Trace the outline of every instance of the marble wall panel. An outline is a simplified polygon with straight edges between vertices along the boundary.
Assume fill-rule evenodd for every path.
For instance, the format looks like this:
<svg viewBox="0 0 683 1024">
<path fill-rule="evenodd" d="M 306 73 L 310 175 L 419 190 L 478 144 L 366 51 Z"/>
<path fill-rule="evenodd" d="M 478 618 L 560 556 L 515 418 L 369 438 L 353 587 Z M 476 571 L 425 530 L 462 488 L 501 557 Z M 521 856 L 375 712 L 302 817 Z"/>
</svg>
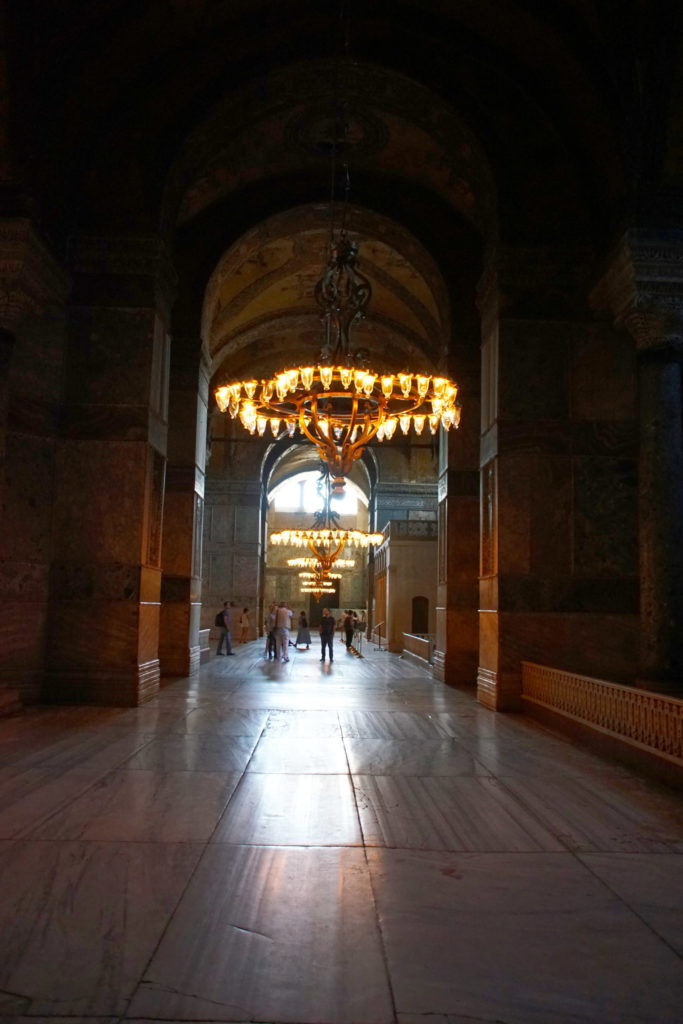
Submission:
<svg viewBox="0 0 683 1024">
<path fill-rule="evenodd" d="M 200 404 L 197 389 L 191 392 L 171 390 L 169 397 L 169 419 L 168 450 L 174 462 L 185 465 L 195 465 L 197 455 L 199 426 L 198 421 L 198 415 Z M 202 432 L 202 441 L 205 445 L 205 428 Z"/>
<path fill-rule="evenodd" d="M 256 605 L 260 572 L 258 552 L 251 554 L 234 554 L 233 559 L 233 583 L 232 587 L 233 599 L 240 607 L 248 606 L 253 609 Z"/>
<path fill-rule="evenodd" d="M 500 669 L 502 673 L 519 676 L 521 660 L 526 660 L 617 682 L 631 681 L 637 661 L 637 615 L 500 613 Z"/>
<path fill-rule="evenodd" d="M 172 603 L 166 602 L 161 606 L 160 617 L 159 650 L 160 670 L 162 675 L 186 676 L 190 674 L 193 663 L 192 646 L 198 647 L 198 634 L 194 646 L 190 641 L 192 606 L 186 601 Z"/>
<path fill-rule="evenodd" d="M 497 579 L 499 602 L 498 606 L 501 610 L 520 612 L 574 612 L 627 614 L 636 613 L 638 609 L 638 580 L 632 579 L 579 578 L 561 575 L 552 577 L 500 575 Z"/>
<path fill-rule="evenodd" d="M 449 539 L 447 555 L 448 567 L 448 581 L 454 583 L 461 580 L 466 580 L 475 583 L 478 573 L 479 551 L 479 498 L 477 494 L 471 497 L 463 496 L 448 496 L 448 527 Z M 475 600 L 473 607 L 477 605 Z"/>
<path fill-rule="evenodd" d="M 497 459 L 497 505 L 498 513 L 494 521 L 494 531 L 497 524 L 497 541 L 498 561 L 500 568 L 510 572 L 527 573 L 531 567 L 533 481 L 536 474 L 536 455 L 531 453 L 507 454 Z"/>
<path fill-rule="evenodd" d="M 143 603 L 139 606 L 137 659 L 140 664 L 145 664 L 158 658 L 160 611 L 160 603 Z"/>
<path fill-rule="evenodd" d="M 101 671 L 108 668 L 115 672 L 122 668 L 131 669 L 138 664 L 138 645 L 139 605 L 136 601 L 127 602 L 102 600 L 86 601 L 67 601 L 53 602 L 50 609 L 49 626 L 49 660 L 54 671 Z"/>
<path fill-rule="evenodd" d="M 146 566 L 140 567 L 140 600 L 143 602 L 158 603 L 160 601 L 162 574 L 157 568 Z"/>
<path fill-rule="evenodd" d="M 539 420 L 565 419 L 568 413 L 568 341 L 566 325 L 525 320 L 521 321 L 503 320 L 500 325 L 499 342 L 498 410 L 500 419 Z"/>
<path fill-rule="evenodd" d="M 233 537 L 235 508 L 231 505 L 217 503 L 213 495 L 211 503 L 207 500 L 204 523 L 205 523 L 205 543 L 209 545 L 214 544 L 226 544 L 231 542 Z"/>
<path fill-rule="evenodd" d="M 107 407 L 145 406 L 149 405 L 155 323 L 155 311 L 150 308 L 115 308 L 108 303 L 104 308 L 76 308 L 72 310 L 69 326 L 68 374 L 66 392 L 67 404 Z"/>
<path fill-rule="evenodd" d="M 47 614 L 47 606 L 44 596 L 42 602 L 18 600 L 9 596 L 3 599 L 0 621 L 0 682 L 16 688 L 24 701 L 34 702 L 39 698 L 44 661 Z"/>
<path fill-rule="evenodd" d="M 555 574 L 563 575 L 571 571 L 571 531 L 573 494 L 572 489 L 572 467 L 570 458 L 539 453 L 533 463 L 534 474 L 532 484 L 530 518 L 531 526 L 529 570 L 549 576 Z M 505 570 L 514 571 L 505 558 L 503 563 Z M 507 515 L 506 507 L 500 514 Z"/>
<path fill-rule="evenodd" d="M 478 660 L 479 666 L 496 674 L 499 667 L 500 654 L 499 647 L 499 639 L 500 617 L 496 611 L 480 611 L 479 616 L 479 651 Z"/>
<path fill-rule="evenodd" d="M 11 377 L 10 400 L 8 411 L 8 429 L 23 433 L 31 433 L 54 436 L 59 402 L 61 397 L 65 344 L 65 320 L 63 309 L 56 305 L 43 308 L 40 317 L 25 318 L 18 327 L 17 334 L 18 343 L 14 348 L 10 370 Z"/>
<path fill-rule="evenodd" d="M 461 686 L 474 686 L 476 682 L 478 664 L 479 630 L 478 613 L 470 609 L 449 608 L 447 616 L 447 642 L 445 654 L 445 670 L 444 681 L 450 685 Z"/>
<path fill-rule="evenodd" d="M 633 340 L 627 333 L 617 331 L 606 324 L 585 324 L 572 344 L 570 387 L 572 414 L 574 418 L 585 420 L 625 420 L 634 419 L 636 415 L 636 380 L 635 347 Z"/>
<path fill-rule="evenodd" d="M 103 443 L 70 441 L 58 444 L 56 462 L 56 496 L 54 512 L 54 538 L 62 560 L 133 563 L 140 562 L 143 532 L 142 514 L 147 474 L 147 445 L 142 443 L 107 442 Z"/>
<path fill-rule="evenodd" d="M 579 458 L 575 461 L 574 472 L 575 532 L 574 536 L 575 556 L 575 572 L 594 577 L 606 576 L 631 577 L 637 576 L 637 467 L 632 459 L 620 459 Z"/>
<path fill-rule="evenodd" d="M 50 571 L 50 596 L 52 601 L 69 602 L 94 602 L 109 601 L 138 602 L 141 598 L 141 575 L 139 566 L 114 562 L 107 564 L 97 564 L 74 561 L 56 561 L 52 563 Z"/>
<path fill-rule="evenodd" d="M 232 568 L 232 556 L 228 553 L 209 552 L 204 559 L 207 569 L 205 579 L 207 583 L 207 594 L 226 593 L 231 592 L 233 583 Z"/>
<path fill-rule="evenodd" d="M 38 563 L 48 560 L 51 546 L 52 489 L 54 473 L 54 443 L 44 438 L 13 434 L 8 431 L 5 446 L 5 484 L 3 508 L 3 528 L 0 534 L 0 558 L 8 558 Z"/>
<path fill-rule="evenodd" d="M 195 495 L 193 489 L 183 492 L 167 490 L 165 495 L 164 506 L 162 550 L 162 564 L 166 574 L 189 575 L 192 569 L 194 534 Z"/>
<path fill-rule="evenodd" d="M 235 508 L 234 531 L 234 540 L 236 544 L 251 544 L 255 545 L 259 543 L 260 535 L 260 516 L 257 510 L 258 506 L 253 506 L 239 505 Z"/>
<path fill-rule="evenodd" d="M 639 440 L 638 435 L 638 423 L 634 420 L 587 420 L 572 422 L 572 453 L 577 455 L 618 457 L 636 459 L 638 455 Z"/>
<path fill-rule="evenodd" d="M 193 578 L 185 576 L 174 576 L 164 573 L 162 578 L 161 595 L 161 600 L 162 604 L 189 603 L 191 599 L 193 584 Z"/>
</svg>

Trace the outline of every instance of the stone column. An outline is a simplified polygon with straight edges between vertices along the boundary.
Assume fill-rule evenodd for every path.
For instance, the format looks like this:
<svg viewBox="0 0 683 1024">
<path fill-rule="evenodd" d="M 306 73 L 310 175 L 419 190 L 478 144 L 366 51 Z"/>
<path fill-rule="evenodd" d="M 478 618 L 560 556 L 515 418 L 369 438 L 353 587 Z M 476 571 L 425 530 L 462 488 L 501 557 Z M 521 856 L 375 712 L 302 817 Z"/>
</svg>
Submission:
<svg viewBox="0 0 683 1024">
<path fill-rule="evenodd" d="M 463 409 L 461 425 L 458 431 L 440 432 L 438 492 L 437 608 L 433 675 L 453 686 L 474 686 L 477 675 L 478 649 L 479 497 L 478 447 L 480 413 L 478 372 L 464 363 L 464 353 L 456 373 Z"/>
<path fill-rule="evenodd" d="M 589 253 L 551 250 L 501 250 L 482 281 L 481 302 L 484 323 L 482 369 L 480 648 L 478 678 L 478 699 L 499 711 L 520 707 L 522 661 L 528 661 L 617 681 L 628 679 L 636 653 L 637 614 L 635 390 L 633 357 L 627 338 L 591 317 L 587 304 Z"/>
<path fill-rule="evenodd" d="M 199 635 L 201 604 L 201 576 L 209 368 L 195 340 L 174 335 L 171 359 L 171 378 L 169 402 L 169 427 L 162 551 L 163 575 L 162 579 L 159 651 L 161 675 L 166 676 L 189 676 L 199 671 L 200 657 Z"/>
<path fill-rule="evenodd" d="M 61 393 L 64 340 L 64 313 L 69 277 L 58 264 L 28 218 L 0 218 L 0 591 L 3 596 L 3 614 L 0 632 L 0 683 L 29 702 L 39 698 L 44 666 L 54 473 L 55 437 Z"/>
<path fill-rule="evenodd" d="M 683 426 L 682 415 L 683 387 L 683 243 L 665 232 L 633 230 L 621 240 L 594 294 L 595 305 L 612 314 L 617 324 L 627 330 L 635 340 L 638 372 L 639 426 L 639 502 L 640 638 L 638 686 L 683 695 Z"/>
<path fill-rule="evenodd" d="M 166 460 L 168 384 L 168 326 L 174 277 L 164 244 L 156 237 L 88 238 L 76 239 L 71 254 L 76 286 L 71 309 L 62 437 L 57 454 L 53 565 L 51 574 L 49 656 L 45 695 L 49 699 L 117 705 L 138 705 L 153 696 L 159 685 L 159 623 L 162 521 Z"/>
</svg>

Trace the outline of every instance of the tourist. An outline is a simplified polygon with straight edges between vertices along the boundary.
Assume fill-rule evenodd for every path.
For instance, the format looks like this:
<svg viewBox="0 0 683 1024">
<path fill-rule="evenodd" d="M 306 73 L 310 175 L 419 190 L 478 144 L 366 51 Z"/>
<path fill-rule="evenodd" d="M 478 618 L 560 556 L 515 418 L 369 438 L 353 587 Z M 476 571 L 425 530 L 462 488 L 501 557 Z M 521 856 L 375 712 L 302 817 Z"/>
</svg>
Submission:
<svg viewBox="0 0 683 1024">
<path fill-rule="evenodd" d="M 289 661 L 288 653 L 289 637 L 291 626 L 292 611 L 288 607 L 285 601 L 279 603 L 279 605 L 276 611 L 275 622 L 276 657 L 279 656 L 284 663 Z"/>
<path fill-rule="evenodd" d="M 222 619 L 222 624 L 218 626 L 220 631 L 216 655 L 232 655 L 231 636 L 231 626 L 232 610 L 234 603 L 225 601 L 222 612 L 217 617 L 217 624 L 219 618 Z M 225 644 L 225 653 L 222 649 Z"/>
<path fill-rule="evenodd" d="M 307 651 L 310 647 L 311 640 L 306 613 L 302 610 L 299 615 L 298 622 L 298 630 L 295 645 L 295 647 L 305 644 L 305 648 Z"/>
<path fill-rule="evenodd" d="M 321 662 L 325 661 L 325 649 L 328 649 L 330 664 L 333 660 L 333 646 L 335 627 L 335 622 L 334 617 L 330 615 L 329 609 L 325 608 L 322 615 L 320 626 L 321 650 Z"/>
</svg>

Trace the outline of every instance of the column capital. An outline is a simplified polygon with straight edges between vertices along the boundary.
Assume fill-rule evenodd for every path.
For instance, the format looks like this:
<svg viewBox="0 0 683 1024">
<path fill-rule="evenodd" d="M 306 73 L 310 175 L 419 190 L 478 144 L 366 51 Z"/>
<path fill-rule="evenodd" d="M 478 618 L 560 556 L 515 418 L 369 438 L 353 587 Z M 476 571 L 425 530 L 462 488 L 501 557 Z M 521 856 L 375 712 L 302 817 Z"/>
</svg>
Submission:
<svg viewBox="0 0 683 1024">
<path fill-rule="evenodd" d="M 634 339 L 639 351 L 666 349 L 679 350 L 683 342 L 683 238 L 673 233 L 638 230 L 633 229 L 622 237 L 610 256 L 601 276 L 591 294 L 591 303 L 597 311 L 608 314 L 617 326 L 625 329 Z"/>
<path fill-rule="evenodd" d="M 30 218 L 0 218 L 0 327 L 14 333 L 26 316 L 39 314 L 49 306 L 65 303 L 70 285 L 69 276 L 56 260 L 36 231 Z"/>
</svg>

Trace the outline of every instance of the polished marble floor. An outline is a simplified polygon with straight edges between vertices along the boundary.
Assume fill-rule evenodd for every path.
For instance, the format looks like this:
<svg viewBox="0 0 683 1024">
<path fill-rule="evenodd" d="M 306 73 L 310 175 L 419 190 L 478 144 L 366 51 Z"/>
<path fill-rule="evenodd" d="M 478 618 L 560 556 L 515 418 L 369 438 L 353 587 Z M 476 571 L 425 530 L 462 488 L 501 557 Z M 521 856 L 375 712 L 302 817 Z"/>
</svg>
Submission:
<svg viewBox="0 0 683 1024">
<path fill-rule="evenodd" d="M 582 1024 L 680 1024 L 683 1019 L 683 803 L 680 796 L 577 747 L 519 716 L 496 715 L 479 706 L 471 695 L 448 689 L 400 658 L 365 646 L 361 660 L 337 647 L 334 665 L 320 664 L 315 646 L 285 664 L 263 661 L 261 641 L 237 647 L 236 658 L 213 657 L 196 680 L 174 682 L 141 709 L 35 708 L 0 722 L 0 1022 L 229 1021 L 304 1024 Z"/>
</svg>

